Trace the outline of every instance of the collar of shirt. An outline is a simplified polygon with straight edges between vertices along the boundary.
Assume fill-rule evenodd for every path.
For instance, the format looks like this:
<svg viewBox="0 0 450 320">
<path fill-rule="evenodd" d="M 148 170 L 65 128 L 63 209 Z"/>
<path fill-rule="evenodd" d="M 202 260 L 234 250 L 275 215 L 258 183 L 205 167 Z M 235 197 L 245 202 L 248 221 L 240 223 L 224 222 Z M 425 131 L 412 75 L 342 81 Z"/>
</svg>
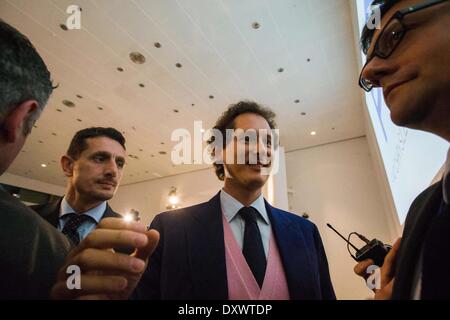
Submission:
<svg viewBox="0 0 450 320">
<path fill-rule="evenodd" d="M 450 204 L 450 157 L 450 147 L 449 150 L 447 154 L 447 157 L 444 171 L 443 180 L 443 196 L 445 203 Z"/>
<path fill-rule="evenodd" d="M 101 219 L 106 209 L 106 201 L 103 202 L 97 206 L 87 211 L 81 213 L 83 214 L 93 218 L 98 224 Z M 70 205 L 67 201 L 65 197 L 62 200 L 60 208 L 60 213 L 59 217 L 60 219 L 71 213 L 75 213 L 75 211 Z"/>
<path fill-rule="evenodd" d="M 244 205 L 237 200 L 222 189 L 220 193 L 220 197 L 222 209 L 226 219 L 229 222 L 235 218 L 238 212 Z M 259 212 L 259 216 L 261 217 L 265 224 L 270 225 L 268 215 L 266 210 L 264 198 L 262 194 L 250 205 Z"/>
</svg>

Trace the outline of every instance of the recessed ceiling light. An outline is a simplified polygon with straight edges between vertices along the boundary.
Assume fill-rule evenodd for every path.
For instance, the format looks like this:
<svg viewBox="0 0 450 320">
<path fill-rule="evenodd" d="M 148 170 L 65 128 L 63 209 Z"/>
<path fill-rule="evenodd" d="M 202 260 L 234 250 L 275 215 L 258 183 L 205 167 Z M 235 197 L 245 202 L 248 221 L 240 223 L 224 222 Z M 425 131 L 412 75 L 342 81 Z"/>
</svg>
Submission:
<svg viewBox="0 0 450 320">
<path fill-rule="evenodd" d="M 164 145 L 164 142 L 161 142 L 161 145 Z"/>
<path fill-rule="evenodd" d="M 146 87 L 145 86 L 145 84 L 141 83 L 138 85 L 142 88 Z"/>
<path fill-rule="evenodd" d="M 154 45 L 156 48 L 161 48 L 161 44 L 159 42 L 155 42 Z"/>
<path fill-rule="evenodd" d="M 205 129 L 202 128 L 200 131 L 202 132 L 200 133 L 205 133 Z"/>
<path fill-rule="evenodd" d="M 260 24 L 259 22 L 253 22 L 252 24 L 252 28 L 255 29 L 259 29 L 261 25 Z"/>
<path fill-rule="evenodd" d="M 57 134 L 56 133 L 52 133 L 53 136 L 57 136 Z"/>
<path fill-rule="evenodd" d="M 101 110 L 105 109 L 103 107 L 99 106 L 96 108 L 101 111 Z"/>
<path fill-rule="evenodd" d="M 294 101 L 296 104 L 300 103 L 300 101 L 301 100 L 297 99 Z"/>
<path fill-rule="evenodd" d="M 63 105 L 65 105 L 67 107 L 74 108 L 75 106 L 75 105 L 72 101 L 68 100 L 64 100 L 62 101 Z"/>
<path fill-rule="evenodd" d="M 301 115 L 304 116 L 307 114 L 305 112 L 301 112 Z"/>
<path fill-rule="evenodd" d="M 312 60 L 309 58 L 307 58 L 307 62 L 310 62 Z"/>
<path fill-rule="evenodd" d="M 59 108 L 55 109 L 59 112 L 62 112 L 62 109 Z"/>
<path fill-rule="evenodd" d="M 47 166 L 47 165 L 43 163 L 42 165 L 41 163 L 41 167 L 46 168 Z"/>
<path fill-rule="evenodd" d="M 177 63 L 174 65 L 178 68 L 182 68 L 182 64 L 181 63 Z"/>
<path fill-rule="evenodd" d="M 122 72 L 125 70 L 121 67 L 119 67 L 118 66 L 117 71 Z"/>
<path fill-rule="evenodd" d="M 317 134 L 316 131 L 312 131 L 310 134 L 313 136 L 315 136 Z"/>
<path fill-rule="evenodd" d="M 61 24 L 59 25 L 62 30 L 67 31 L 68 31 L 68 27 L 64 24 Z"/>
<path fill-rule="evenodd" d="M 144 152 L 143 151 L 142 147 L 141 149 L 139 149 L 140 152 Z"/>
<path fill-rule="evenodd" d="M 209 99 L 214 99 L 214 97 L 215 96 L 211 95 L 210 94 Z"/>
<path fill-rule="evenodd" d="M 168 153 L 164 151 L 160 151 L 159 154 L 164 155 L 166 155 Z"/>
<path fill-rule="evenodd" d="M 82 122 L 82 119 L 78 118 L 77 120 L 78 122 Z"/>
<path fill-rule="evenodd" d="M 130 56 L 131 61 L 137 64 L 144 64 L 146 60 L 145 56 L 142 54 L 138 52 L 131 52 L 129 56 Z"/>
<path fill-rule="evenodd" d="M 179 110 L 178 109 L 174 109 L 173 112 L 175 113 L 179 113 Z"/>
<path fill-rule="evenodd" d="M 332 127 L 333 132 L 335 129 L 335 127 Z"/>
<path fill-rule="evenodd" d="M 279 68 L 278 71 L 280 73 L 284 72 L 284 68 Z"/>
<path fill-rule="evenodd" d="M 42 140 L 38 140 L 38 144 L 39 143 L 43 144 L 43 141 Z"/>
<path fill-rule="evenodd" d="M 196 105 L 193 103 L 190 105 L 193 107 Z"/>
<path fill-rule="evenodd" d="M 78 94 L 75 96 L 80 99 L 84 99 L 82 98 L 84 97 Z"/>
</svg>

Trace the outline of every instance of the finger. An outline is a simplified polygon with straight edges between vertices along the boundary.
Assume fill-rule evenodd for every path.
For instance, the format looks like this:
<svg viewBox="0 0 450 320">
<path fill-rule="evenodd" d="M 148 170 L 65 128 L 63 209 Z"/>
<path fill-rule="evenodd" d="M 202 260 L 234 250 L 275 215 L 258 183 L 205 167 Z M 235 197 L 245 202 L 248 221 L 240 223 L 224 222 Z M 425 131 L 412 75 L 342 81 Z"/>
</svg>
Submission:
<svg viewBox="0 0 450 320">
<path fill-rule="evenodd" d="M 153 253 L 157 246 L 160 238 L 160 236 L 159 232 L 153 229 L 148 231 L 147 230 L 146 236 L 147 234 L 148 240 L 147 245 L 144 247 L 137 250 L 135 254 L 135 257 L 143 260 L 147 262 L 148 259 L 152 253 Z"/>
<path fill-rule="evenodd" d="M 381 269 L 382 275 L 383 277 L 383 275 L 389 279 L 388 282 L 393 276 L 393 274 L 395 270 L 395 264 L 398 251 L 400 246 L 401 240 L 401 238 L 398 238 L 385 258 L 384 261 L 383 265 Z"/>
<path fill-rule="evenodd" d="M 98 274 L 100 272 L 110 272 L 119 273 L 121 272 L 138 273 L 143 271 L 145 267 L 145 261 L 138 258 L 119 253 L 115 253 L 110 251 L 88 248 L 83 251 L 78 255 L 73 258 L 70 262 L 73 265 L 77 265 L 81 270 L 83 274 L 93 271 Z"/>
<path fill-rule="evenodd" d="M 144 233 L 147 231 L 147 226 L 139 222 L 131 221 L 126 221 L 122 218 L 106 218 L 101 220 L 97 226 L 97 229 L 106 229 L 123 230 L 127 230 Z"/>
<path fill-rule="evenodd" d="M 375 292 L 374 300 L 388 300 L 392 299 L 392 295 L 393 287 L 395 279 L 392 279 L 383 289 L 377 290 Z"/>
<path fill-rule="evenodd" d="M 65 300 L 68 299 L 73 299 L 79 296 L 83 296 L 105 294 L 117 294 L 126 289 L 128 283 L 126 278 L 118 276 L 112 276 L 104 275 L 100 276 L 94 275 L 82 275 L 80 279 L 80 288 L 69 289 L 70 282 L 64 281 L 60 281 L 52 288 L 52 298 Z"/>
<path fill-rule="evenodd" d="M 374 264 L 374 261 L 371 259 L 367 259 L 360 262 L 356 265 L 355 264 L 354 270 L 355 274 L 356 274 L 366 279 L 370 274 L 367 273 L 367 271 L 368 267 Z"/>
<path fill-rule="evenodd" d="M 144 233 L 134 232 L 136 231 L 122 230 L 100 229 L 96 229 L 88 235 L 80 244 L 75 250 L 79 252 L 86 248 L 108 249 L 118 247 L 125 247 L 140 248 L 146 246 L 148 241 L 148 237 Z"/>
</svg>

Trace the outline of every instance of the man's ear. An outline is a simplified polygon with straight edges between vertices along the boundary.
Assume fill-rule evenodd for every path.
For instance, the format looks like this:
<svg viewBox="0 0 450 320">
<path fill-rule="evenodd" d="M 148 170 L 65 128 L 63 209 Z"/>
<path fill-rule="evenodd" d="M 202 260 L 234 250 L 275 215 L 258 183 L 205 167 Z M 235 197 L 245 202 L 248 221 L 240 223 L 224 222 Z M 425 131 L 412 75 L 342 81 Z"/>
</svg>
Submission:
<svg viewBox="0 0 450 320">
<path fill-rule="evenodd" d="M 64 173 L 66 177 L 71 177 L 73 176 L 73 172 L 74 160 L 68 156 L 67 155 L 63 155 L 61 159 L 61 165 Z"/>
<path fill-rule="evenodd" d="M 1 130 L 5 140 L 9 143 L 14 143 L 23 133 L 23 129 L 25 122 L 28 118 L 36 109 L 38 105 L 37 101 L 33 100 L 28 100 L 15 107 L 4 119 L 1 125 Z"/>
</svg>

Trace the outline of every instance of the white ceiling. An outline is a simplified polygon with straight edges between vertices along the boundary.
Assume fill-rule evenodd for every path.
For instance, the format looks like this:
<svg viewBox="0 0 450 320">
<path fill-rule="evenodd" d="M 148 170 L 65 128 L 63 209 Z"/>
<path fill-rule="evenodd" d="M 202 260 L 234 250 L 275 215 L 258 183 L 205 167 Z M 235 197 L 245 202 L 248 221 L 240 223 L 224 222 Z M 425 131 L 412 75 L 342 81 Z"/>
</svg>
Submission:
<svg viewBox="0 0 450 320">
<path fill-rule="evenodd" d="M 66 185 L 59 164 L 60 157 L 66 150 L 75 131 L 91 126 L 112 126 L 124 132 L 127 140 L 127 153 L 139 157 L 129 159 L 123 182 L 127 184 L 204 168 L 192 165 L 174 166 L 170 160 L 170 150 L 177 143 L 169 141 L 172 131 L 177 128 L 193 129 L 194 120 L 202 120 L 205 128 L 209 128 L 228 105 L 243 99 L 251 99 L 276 110 L 282 143 L 287 151 L 365 135 L 360 94 L 357 85 L 357 66 L 355 54 L 349 0 L 76 0 L 82 10 L 82 30 L 63 31 L 60 27 L 67 19 L 66 9 L 75 0 L 0 0 L 0 17 L 28 36 L 46 61 L 55 83 L 59 84 L 24 149 L 10 169 L 11 173 L 59 185 Z M 129 54 L 134 51 L 142 52 L 146 59 L 146 64 L 138 65 L 130 61 Z M 76 108 L 68 108 L 61 103 L 66 99 L 75 102 Z M 261 24 L 259 29 L 251 28 L 254 22 Z M 154 42 L 160 42 L 161 48 L 155 48 Z M 311 136 L 310 131 L 317 131 L 317 136 Z M 183 68 L 177 68 L 175 63 L 181 63 Z"/>
</svg>

